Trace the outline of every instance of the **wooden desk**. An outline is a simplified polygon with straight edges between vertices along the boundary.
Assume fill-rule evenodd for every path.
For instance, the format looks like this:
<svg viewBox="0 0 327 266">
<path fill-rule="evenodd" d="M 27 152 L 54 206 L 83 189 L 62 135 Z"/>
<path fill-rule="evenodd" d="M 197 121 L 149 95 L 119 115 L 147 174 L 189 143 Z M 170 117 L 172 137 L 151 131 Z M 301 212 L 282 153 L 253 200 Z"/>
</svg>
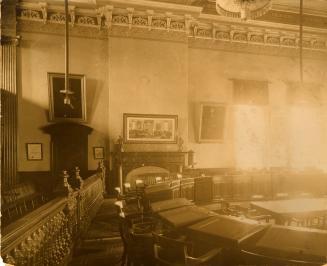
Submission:
<svg viewBox="0 0 327 266">
<path fill-rule="evenodd" d="M 184 227 L 206 219 L 216 215 L 216 214 L 206 209 L 195 206 L 186 206 L 175 209 L 159 212 L 158 215 L 164 220 L 176 228 Z"/>
<path fill-rule="evenodd" d="M 153 212 L 157 213 L 158 212 L 174 209 L 186 206 L 189 206 L 194 205 L 194 204 L 185 198 L 177 198 L 173 199 L 167 200 L 151 203 L 150 206 Z"/>
<path fill-rule="evenodd" d="M 265 224 L 261 224 L 256 221 L 244 218 L 234 217 L 228 216 L 219 215 L 192 225 L 187 228 L 192 234 L 194 236 L 206 242 L 208 241 L 212 243 L 221 244 L 226 244 L 231 247 L 236 246 L 250 239 L 259 233 L 262 232 L 271 225 Z"/>
<path fill-rule="evenodd" d="M 255 244 L 250 250 L 263 255 L 278 258 L 309 261 L 316 261 L 321 262 L 321 265 L 327 262 L 327 231 L 315 229 L 275 225 L 268 228 L 264 234 Z"/>
<path fill-rule="evenodd" d="M 276 224 L 282 224 L 286 221 L 292 218 L 308 218 L 318 216 L 327 216 L 327 198 L 314 198 L 310 199 L 295 199 L 285 200 L 267 201 L 251 202 L 251 204 L 254 208 L 259 209 L 272 215 L 276 220 Z"/>
</svg>

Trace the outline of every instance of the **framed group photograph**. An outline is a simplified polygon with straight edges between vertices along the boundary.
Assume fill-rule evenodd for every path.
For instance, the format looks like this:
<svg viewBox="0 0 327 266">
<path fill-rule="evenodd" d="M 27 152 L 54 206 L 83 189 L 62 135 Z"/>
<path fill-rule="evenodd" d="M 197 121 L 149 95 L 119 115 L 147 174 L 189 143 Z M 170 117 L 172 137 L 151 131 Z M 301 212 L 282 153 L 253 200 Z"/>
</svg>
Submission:
<svg viewBox="0 0 327 266">
<path fill-rule="evenodd" d="M 26 143 L 26 150 L 27 160 L 42 160 L 43 158 L 43 156 L 42 143 Z"/>
<path fill-rule="evenodd" d="M 224 104 L 214 103 L 200 103 L 199 108 L 199 123 L 198 142 L 222 142 L 224 138 L 225 119 L 226 113 L 226 107 Z"/>
<path fill-rule="evenodd" d="M 68 120 L 80 122 L 86 122 L 86 107 L 85 76 L 83 75 L 69 74 L 69 94 L 65 93 L 65 75 L 62 73 L 48 73 L 49 93 L 49 121 L 63 121 Z"/>
<path fill-rule="evenodd" d="M 124 142 L 127 143 L 177 143 L 178 115 L 168 115 L 136 114 L 126 114 L 126 112 L 123 116 L 124 134 Z"/>
<path fill-rule="evenodd" d="M 94 159 L 104 159 L 104 147 L 93 147 L 93 151 Z"/>
</svg>

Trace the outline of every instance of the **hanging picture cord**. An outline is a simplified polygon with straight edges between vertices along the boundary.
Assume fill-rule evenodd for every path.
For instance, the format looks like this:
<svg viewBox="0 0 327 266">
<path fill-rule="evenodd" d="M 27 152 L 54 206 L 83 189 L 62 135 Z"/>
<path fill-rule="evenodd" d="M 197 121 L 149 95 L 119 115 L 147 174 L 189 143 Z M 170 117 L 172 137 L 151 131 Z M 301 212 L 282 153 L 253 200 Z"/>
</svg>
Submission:
<svg viewBox="0 0 327 266">
<path fill-rule="evenodd" d="M 299 39 L 299 47 L 300 71 L 300 78 L 301 86 L 303 83 L 303 0 L 300 0 L 300 11 L 299 24 L 300 28 Z"/>
<path fill-rule="evenodd" d="M 65 82 L 64 89 L 59 91 L 61 92 L 60 93 L 64 94 L 64 104 L 70 106 L 73 110 L 74 108 L 74 107 L 71 102 L 71 100 L 70 96 L 75 93 L 74 92 L 70 90 L 69 85 L 69 28 L 68 9 L 68 0 L 65 0 Z"/>
<path fill-rule="evenodd" d="M 69 72 L 69 31 L 68 12 L 68 0 L 65 0 L 65 87 L 66 97 L 69 90 L 69 82 L 68 78 Z"/>
</svg>

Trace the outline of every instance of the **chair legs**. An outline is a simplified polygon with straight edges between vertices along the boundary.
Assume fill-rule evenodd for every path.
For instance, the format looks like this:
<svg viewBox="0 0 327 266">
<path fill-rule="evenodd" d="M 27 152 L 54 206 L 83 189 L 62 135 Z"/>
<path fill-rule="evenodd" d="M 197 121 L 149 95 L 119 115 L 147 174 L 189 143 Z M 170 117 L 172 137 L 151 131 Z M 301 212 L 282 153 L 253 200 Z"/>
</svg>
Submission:
<svg viewBox="0 0 327 266">
<path fill-rule="evenodd" d="M 127 259 L 127 255 L 125 249 L 124 247 L 124 249 L 121 260 L 121 266 L 125 266 L 126 261 Z"/>
</svg>

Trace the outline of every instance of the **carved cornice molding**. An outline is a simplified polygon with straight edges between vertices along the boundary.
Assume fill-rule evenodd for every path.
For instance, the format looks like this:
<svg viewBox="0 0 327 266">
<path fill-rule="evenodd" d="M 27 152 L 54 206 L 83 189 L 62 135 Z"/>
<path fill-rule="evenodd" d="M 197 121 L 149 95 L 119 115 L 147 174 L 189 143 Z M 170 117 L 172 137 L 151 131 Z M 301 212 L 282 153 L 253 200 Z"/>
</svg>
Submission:
<svg viewBox="0 0 327 266">
<path fill-rule="evenodd" d="M 274 50 L 279 51 L 284 50 L 286 54 L 297 53 L 299 45 L 299 35 L 297 26 L 287 25 L 276 23 L 258 21 L 240 22 L 240 20 L 205 14 L 200 14 L 201 9 L 192 7 L 159 3 L 146 6 L 149 2 L 140 0 L 129 2 L 118 0 L 111 0 L 112 5 L 96 6 L 69 6 L 69 17 L 72 35 L 103 39 L 114 36 L 137 38 L 145 38 L 186 42 L 188 38 L 190 45 L 194 46 L 197 41 L 200 47 L 209 40 L 214 43 L 219 43 L 228 50 L 243 46 L 248 51 L 260 49 L 269 53 Z M 18 23 L 18 30 L 22 31 L 43 32 L 63 34 L 63 27 L 65 19 L 63 6 L 41 3 L 21 2 L 17 9 Z M 322 53 L 327 53 L 327 30 L 305 27 L 303 43 L 304 50 Z M 205 45 L 211 47 L 216 45 Z"/>
<path fill-rule="evenodd" d="M 248 43 L 244 42 L 228 42 L 220 40 L 201 39 L 189 38 L 188 43 L 191 48 L 205 49 L 226 51 L 236 53 L 244 53 L 260 55 L 267 55 L 283 57 L 292 57 L 299 58 L 299 53 L 298 49 L 296 49 L 289 47 L 263 45 L 257 44 L 253 44 L 249 45 Z M 320 60 L 327 60 L 327 54 L 325 51 L 315 50 L 304 50 L 303 57 L 308 58 Z"/>
</svg>

